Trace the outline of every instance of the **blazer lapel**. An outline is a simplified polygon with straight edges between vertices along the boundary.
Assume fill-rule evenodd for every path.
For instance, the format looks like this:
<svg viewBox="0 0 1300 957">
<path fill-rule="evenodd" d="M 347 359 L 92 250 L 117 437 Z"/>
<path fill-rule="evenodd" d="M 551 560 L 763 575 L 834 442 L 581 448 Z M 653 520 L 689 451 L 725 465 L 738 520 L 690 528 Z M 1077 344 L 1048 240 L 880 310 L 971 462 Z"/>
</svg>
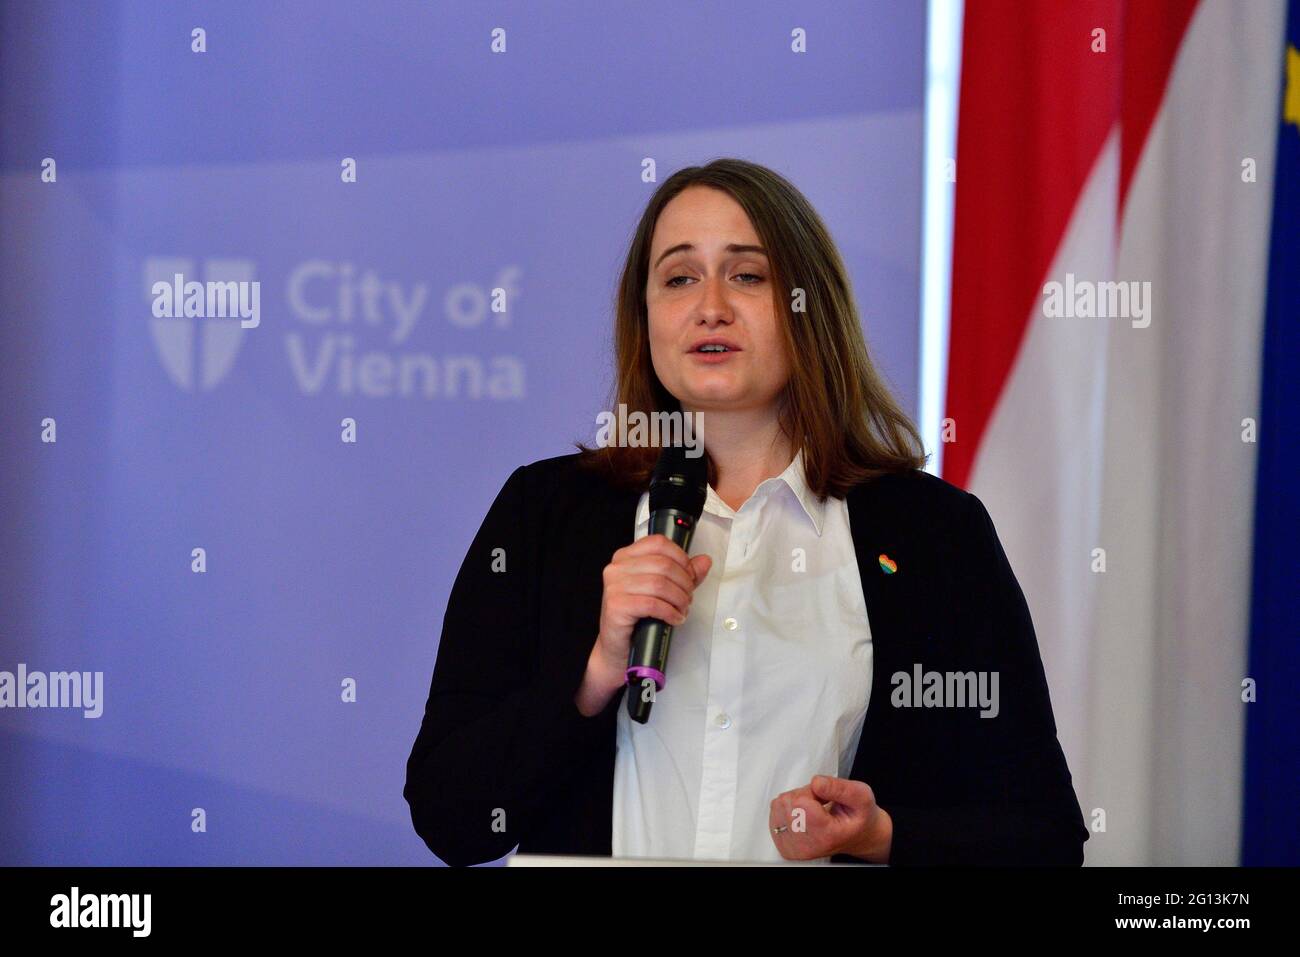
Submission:
<svg viewBox="0 0 1300 957">
<path fill-rule="evenodd" d="M 855 780 L 867 780 L 867 770 L 879 750 L 882 730 L 889 727 L 890 676 L 904 667 L 904 661 L 911 652 L 908 638 L 915 607 L 909 596 L 915 594 L 915 572 L 919 571 L 919 562 L 912 562 L 912 544 L 902 531 L 896 507 L 881 507 L 882 482 L 869 480 L 850 491 L 847 497 L 850 524 L 868 616 L 872 640 L 873 675 L 869 704 L 851 775 Z"/>
</svg>

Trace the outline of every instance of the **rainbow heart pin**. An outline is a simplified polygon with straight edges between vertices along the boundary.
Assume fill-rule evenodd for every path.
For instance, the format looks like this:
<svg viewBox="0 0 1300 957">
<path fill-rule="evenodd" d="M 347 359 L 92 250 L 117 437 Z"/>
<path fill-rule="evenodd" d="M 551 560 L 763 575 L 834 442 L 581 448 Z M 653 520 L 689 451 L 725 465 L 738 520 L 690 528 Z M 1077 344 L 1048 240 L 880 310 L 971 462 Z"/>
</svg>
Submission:
<svg viewBox="0 0 1300 957">
<path fill-rule="evenodd" d="M 897 563 L 886 555 L 882 553 L 878 558 L 879 564 L 883 572 L 888 575 L 894 574 L 897 570 Z"/>
</svg>

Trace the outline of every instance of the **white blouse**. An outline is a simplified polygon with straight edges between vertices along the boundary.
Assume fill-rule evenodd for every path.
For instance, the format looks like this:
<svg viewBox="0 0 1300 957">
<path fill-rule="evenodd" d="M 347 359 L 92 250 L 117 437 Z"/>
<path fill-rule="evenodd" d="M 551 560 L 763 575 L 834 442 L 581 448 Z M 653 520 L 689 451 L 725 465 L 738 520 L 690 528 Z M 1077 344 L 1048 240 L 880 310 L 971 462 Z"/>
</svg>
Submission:
<svg viewBox="0 0 1300 957">
<path fill-rule="evenodd" d="M 801 451 L 780 476 L 763 481 L 738 511 L 729 507 L 711 487 L 688 554 L 710 554 L 714 564 L 697 588 L 686 622 L 673 630 L 664 688 L 657 693 L 647 724 L 631 721 L 624 706 L 618 711 L 612 839 L 613 856 L 725 860 L 782 861 L 769 829 L 769 805 L 779 793 L 808 785 L 816 773 L 848 778 L 861 734 L 872 683 L 872 643 L 846 500 L 830 497 L 820 503 L 806 486 Z M 648 491 L 637 507 L 635 540 L 646 536 L 649 520 Z"/>
</svg>

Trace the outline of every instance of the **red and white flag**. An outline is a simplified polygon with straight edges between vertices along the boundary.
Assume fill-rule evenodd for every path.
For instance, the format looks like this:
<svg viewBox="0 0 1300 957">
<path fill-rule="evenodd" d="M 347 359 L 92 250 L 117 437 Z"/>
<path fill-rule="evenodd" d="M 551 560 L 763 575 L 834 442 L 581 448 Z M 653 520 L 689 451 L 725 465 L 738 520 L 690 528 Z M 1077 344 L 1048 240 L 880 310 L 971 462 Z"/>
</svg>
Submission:
<svg viewBox="0 0 1300 957">
<path fill-rule="evenodd" d="M 1282 2 L 1215 0 L 968 0 L 965 13 L 958 134 L 947 417 L 955 440 L 944 446 L 943 477 L 976 493 L 988 506 L 1033 613 L 1061 739 L 1092 836 L 1085 847 L 1089 864 L 1236 864 L 1240 829 L 1243 716 L 1240 684 L 1223 676 L 1246 676 L 1255 448 L 1243 435 L 1257 408 L 1284 11 Z"/>
</svg>

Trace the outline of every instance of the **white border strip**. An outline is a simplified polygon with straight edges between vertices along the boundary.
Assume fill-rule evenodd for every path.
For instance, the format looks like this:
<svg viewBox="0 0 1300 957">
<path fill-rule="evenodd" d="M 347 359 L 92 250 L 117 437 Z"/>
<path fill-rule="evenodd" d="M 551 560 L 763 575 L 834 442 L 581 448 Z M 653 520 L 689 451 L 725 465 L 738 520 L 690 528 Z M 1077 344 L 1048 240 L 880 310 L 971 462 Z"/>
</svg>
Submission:
<svg viewBox="0 0 1300 957">
<path fill-rule="evenodd" d="M 945 406 L 951 279 L 954 182 L 949 182 L 945 167 L 955 156 L 964 0 L 928 0 L 927 25 L 927 62 L 922 229 L 919 429 L 927 452 L 931 453 L 925 470 L 939 476 L 942 466 L 942 423 Z"/>
</svg>

